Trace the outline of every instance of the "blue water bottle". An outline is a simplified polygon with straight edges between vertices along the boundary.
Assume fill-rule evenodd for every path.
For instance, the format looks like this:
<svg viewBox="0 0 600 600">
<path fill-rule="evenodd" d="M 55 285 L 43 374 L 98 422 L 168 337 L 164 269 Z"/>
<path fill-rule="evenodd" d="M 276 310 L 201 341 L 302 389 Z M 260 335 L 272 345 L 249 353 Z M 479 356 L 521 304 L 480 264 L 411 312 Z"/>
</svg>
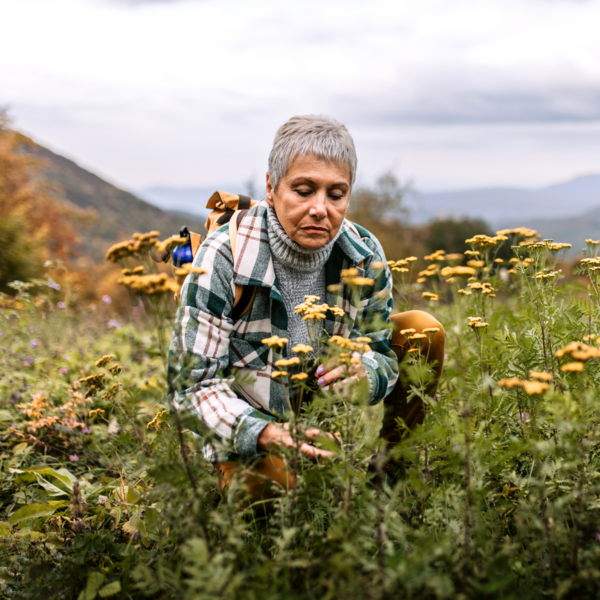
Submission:
<svg viewBox="0 0 600 600">
<path fill-rule="evenodd" d="M 175 267 L 180 267 L 185 264 L 192 263 L 193 261 L 193 255 L 191 245 L 191 241 L 189 232 L 186 226 L 183 226 L 180 231 L 180 237 L 184 237 L 187 238 L 187 243 L 175 247 L 172 253 L 172 262 Z"/>
</svg>

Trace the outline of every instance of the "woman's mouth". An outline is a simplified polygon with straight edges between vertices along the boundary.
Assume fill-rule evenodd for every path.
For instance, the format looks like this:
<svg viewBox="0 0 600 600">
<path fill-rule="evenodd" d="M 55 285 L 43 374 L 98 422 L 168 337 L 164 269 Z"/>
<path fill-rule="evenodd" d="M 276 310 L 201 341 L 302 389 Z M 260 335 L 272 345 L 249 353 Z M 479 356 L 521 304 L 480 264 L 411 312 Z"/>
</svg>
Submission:
<svg viewBox="0 0 600 600">
<path fill-rule="evenodd" d="M 304 231 L 310 234 L 320 234 L 327 233 L 328 229 L 316 226 L 310 226 L 302 228 L 303 230 Z"/>
</svg>

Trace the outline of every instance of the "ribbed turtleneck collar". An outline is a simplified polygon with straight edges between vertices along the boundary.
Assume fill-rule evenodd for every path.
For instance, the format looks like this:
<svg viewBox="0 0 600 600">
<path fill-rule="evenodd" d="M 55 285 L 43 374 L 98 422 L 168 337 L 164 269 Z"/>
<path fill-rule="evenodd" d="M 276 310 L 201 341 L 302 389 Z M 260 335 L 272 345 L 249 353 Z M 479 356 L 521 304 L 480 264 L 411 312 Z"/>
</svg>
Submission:
<svg viewBox="0 0 600 600">
<path fill-rule="evenodd" d="M 330 256 L 333 246 L 342 232 L 342 226 L 334 238 L 322 247 L 314 250 L 305 248 L 295 242 L 287 235 L 276 214 L 273 208 L 268 205 L 268 232 L 270 248 L 273 256 L 277 261 L 299 272 L 306 273 L 314 272 L 316 270 L 322 268 Z"/>
</svg>

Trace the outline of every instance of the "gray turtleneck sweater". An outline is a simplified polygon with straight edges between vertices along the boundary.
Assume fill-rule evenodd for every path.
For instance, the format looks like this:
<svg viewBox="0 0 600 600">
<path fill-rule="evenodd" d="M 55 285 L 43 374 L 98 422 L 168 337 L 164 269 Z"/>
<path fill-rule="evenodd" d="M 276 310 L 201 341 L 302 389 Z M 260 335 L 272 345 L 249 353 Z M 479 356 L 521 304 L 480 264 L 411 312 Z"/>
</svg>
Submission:
<svg viewBox="0 0 600 600">
<path fill-rule="evenodd" d="M 289 349 L 300 343 L 309 344 L 308 331 L 306 323 L 295 311 L 295 307 L 305 301 L 305 296 L 313 294 L 320 297 L 320 303 L 326 302 L 326 291 L 325 264 L 329 258 L 334 244 L 341 233 L 341 227 L 335 238 L 322 247 L 314 250 L 304 248 L 287 236 L 273 209 L 269 205 L 268 210 L 268 232 L 270 247 L 273 259 L 276 278 L 285 304 L 288 320 Z"/>
</svg>

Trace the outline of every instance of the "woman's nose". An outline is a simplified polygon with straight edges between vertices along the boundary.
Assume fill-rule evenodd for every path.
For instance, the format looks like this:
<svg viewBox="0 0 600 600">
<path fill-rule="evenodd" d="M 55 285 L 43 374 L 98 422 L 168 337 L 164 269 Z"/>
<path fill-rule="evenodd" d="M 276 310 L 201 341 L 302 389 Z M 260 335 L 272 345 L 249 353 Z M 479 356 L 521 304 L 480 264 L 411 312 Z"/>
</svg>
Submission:
<svg viewBox="0 0 600 600">
<path fill-rule="evenodd" d="M 311 205 L 309 213 L 312 217 L 319 219 L 323 218 L 327 215 L 327 211 L 325 194 L 316 194 L 314 199 Z"/>
</svg>

